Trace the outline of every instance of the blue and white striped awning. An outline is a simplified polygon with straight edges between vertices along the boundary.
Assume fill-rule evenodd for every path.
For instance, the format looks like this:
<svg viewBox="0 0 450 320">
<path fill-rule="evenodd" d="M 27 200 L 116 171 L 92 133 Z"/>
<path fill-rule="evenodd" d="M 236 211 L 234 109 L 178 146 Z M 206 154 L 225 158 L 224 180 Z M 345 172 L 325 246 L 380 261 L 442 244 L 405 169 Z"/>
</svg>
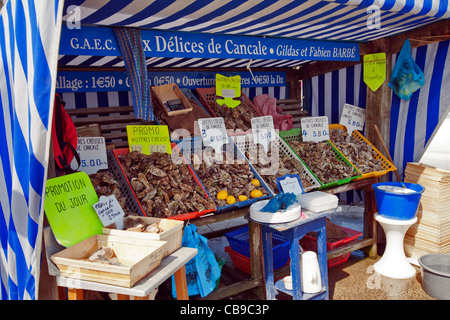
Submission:
<svg viewBox="0 0 450 320">
<path fill-rule="evenodd" d="M 0 25 L 0 154 L 0 276 L 0 299 L 36 299 L 40 272 L 43 215 L 42 195 L 44 191 L 48 165 L 51 126 L 56 75 L 58 42 L 61 25 L 62 1 L 55 0 L 41 1 L 26 0 L 20 1 L 7 1 L 1 10 Z"/>
<path fill-rule="evenodd" d="M 152 1 L 138 0 L 66 0 L 64 6 L 63 20 L 68 24 L 78 23 L 84 25 L 139 27 L 143 29 L 183 32 L 197 32 L 213 34 L 240 35 L 266 37 L 279 37 L 293 39 L 309 39 L 354 42 L 365 42 L 391 36 L 426 25 L 450 17 L 450 6 L 448 0 L 285 0 L 278 1 L 272 0 L 156 0 Z M 199 68 L 208 67 L 217 68 L 244 67 L 249 61 L 231 59 L 227 61 L 201 58 L 193 59 L 155 57 L 147 60 L 148 66 L 165 68 L 170 67 Z M 119 57 L 66 56 L 60 55 L 59 66 L 109 66 L 122 67 L 124 62 Z M 305 61 L 262 60 L 253 62 L 252 67 L 293 67 L 305 63 Z"/>
</svg>

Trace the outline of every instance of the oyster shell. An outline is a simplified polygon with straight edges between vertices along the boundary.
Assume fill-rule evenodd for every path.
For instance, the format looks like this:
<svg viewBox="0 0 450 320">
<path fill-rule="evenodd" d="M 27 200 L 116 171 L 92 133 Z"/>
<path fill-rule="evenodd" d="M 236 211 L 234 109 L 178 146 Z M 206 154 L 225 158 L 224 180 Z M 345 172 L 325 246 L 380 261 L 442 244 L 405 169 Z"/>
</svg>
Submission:
<svg viewBox="0 0 450 320">
<path fill-rule="evenodd" d="M 339 128 L 330 130 L 330 139 L 333 143 L 345 156 L 362 174 L 379 171 L 383 170 L 381 159 L 377 157 L 377 153 L 373 150 L 372 146 L 361 140 L 341 129 Z"/>
<path fill-rule="evenodd" d="M 190 173 L 188 165 L 183 163 L 173 163 L 170 155 L 165 153 L 153 153 L 150 155 L 145 155 L 136 150 L 126 155 L 119 156 L 119 160 L 130 183 L 147 216 L 151 216 L 164 218 L 191 212 L 208 209 L 215 209 L 214 201 L 208 197 L 202 188 L 197 185 L 193 177 Z M 203 206 L 195 205 L 193 201 L 195 195 L 204 200 Z"/>
<path fill-rule="evenodd" d="M 354 171 L 353 167 L 338 159 L 331 146 L 325 142 L 321 142 L 301 141 L 293 140 L 288 142 L 289 145 L 305 163 L 322 183 L 325 184 L 358 175 L 358 172 Z"/>
<path fill-rule="evenodd" d="M 309 188 L 312 184 L 303 173 L 303 167 L 295 160 L 285 153 L 279 153 L 275 163 L 271 163 L 270 159 L 272 159 L 270 150 L 267 154 L 264 152 L 258 152 L 258 148 L 252 148 L 246 152 L 246 156 L 257 171 L 266 181 L 275 193 L 280 193 L 276 180 L 276 179 L 285 175 L 289 174 L 291 175 L 298 174 L 303 188 Z"/>
<path fill-rule="evenodd" d="M 228 195 L 232 195 L 237 199 L 239 195 L 245 195 L 250 199 L 250 192 L 256 188 L 262 192 L 263 196 L 270 193 L 262 186 L 254 186 L 250 181 L 255 178 L 248 162 L 241 159 L 237 159 L 233 156 L 224 151 L 216 156 L 215 152 L 211 152 L 203 150 L 202 154 L 194 153 L 191 155 L 192 159 L 202 159 L 203 161 L 195 166 L 196 173 L 200 179 L 217 206 L 223 206 L 227 205 L 225 200 L 217 199 L 217 193 L 222 190 L 227 190 Z"/>
<path fill-rule="evenodd" d="M 136 215 L 138 214 L 129 208 L 127 204 L 127 200 L 126 196 L 122 195 L 118 181 L 114 177 L 109 171 L 97 172 L 99 173 L 90 174 L 89 177 L 93 185 L 98 197 L 102 196 L 107 196 L 114 195 L 122 208 L 124 212 L 125 216 L 132 215 Z"/>
</svg>

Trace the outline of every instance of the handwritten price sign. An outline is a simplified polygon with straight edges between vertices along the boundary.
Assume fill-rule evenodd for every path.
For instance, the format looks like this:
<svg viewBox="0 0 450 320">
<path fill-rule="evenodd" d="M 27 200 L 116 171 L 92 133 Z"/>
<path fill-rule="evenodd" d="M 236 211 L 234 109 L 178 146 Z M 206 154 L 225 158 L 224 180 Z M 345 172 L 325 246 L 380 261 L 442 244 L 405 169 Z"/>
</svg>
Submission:
<svg viewBox="0 0 450 320">
<path fill-rule="evenodd" d="M 123 219 L 124 213 L 114 194 L 109 196 L 101 196 L 98 202 L 93 205 L 95 211 L 105 227 L 115 223 L 118 229 L 122 229 L 123 225 Z"/>
<path fill-rule="evenodd" d="M 105 139 L 104 137 L 78 137 L 77 149 L 77 153 L 79 154 L 81 163 L 78 169 L 88 174 L 95 173 L 102 169 L 107 169 L 108 165 L 106 152 Z M 76 170 L 78 164 L 74 158 L 71 163 L 71 167 Z"/>
<path fill-rule="evenodd" d="M 268 152 L 270 143 L 273 140 L 275 140 L 275 135 L 276 133 L 274 129 L 274 125 L 272 116 L 268 116 L 258 117 L 251 119 L 252 132 L 253 136 L 253 141 L 256 143 L 262 144 L 266 153 Z"/>
<path fill-rule="evenodd" d="M 61 245 L 69 247 L 93 235 L 102 233 L 102 223 L 92 207 L 94 203 L 98 202 L 98 198 L 96 192 L 88 175 L 83 171 L 47 180 L 45 199 L 45 212 L 55 237 Z"/>
<path fill-rule="evenodd" d="M 211 146 L 217 153 L 221 152 L 223 145 L 228 143 L 228 137 L 223 118 L 219 117 L 217 118 L 210 118 L 198 119 L 198 123 L 200 130 L 202 138 L 203 143 L 205 147 Z"/>
<path fill-rule="evenodd" d="M 296 175 L 287 175 L 280 177 L 276 180 L 279 190 L 282 190 L 283 193 L 293 193 L 296 195 L 302 194 L 303 193 L 303 189 L 301 183 L 301 181 L 299 175 L 295 174 Z"/>
<path fill-rule="evenodd" d="M 167 125 L 129 125 L 126 126 L 128 142 L 129 142 L 130 152 L 137 150 L 144 154 L 148 155 L 154 152 L 158 152 L 171 154 L 171 147 L 169 133 Z"/>
<path fill-rule="evenodd" d="M 366 115 L 366 110 L 349 104 L 345 104 L 342 112 L 339 124 L 344 125 L 347 129 L 348 133 L 351 134 L 354 130 L 358 130 L 362 131 L 364 127 Z"/>
<path fill-rule="evenodd" d="M 328 117 L 323 115 L 322 117 L 316 117 L 302 118 L 301 123 L 302 133 L 302 137 L 303 141 L 309 141 L 318 142 L 322 141 L 329 140 L 329 136 Z"/>
<path fill-rule="evenodd" d="M 239 75 L 235 76 L 227 77 L 216 73 L 216 95 L 224 98 L 216 100 L 219 105 L 223 105 L 224 104 L 230 108 L 234 108 L 242 102 L 239 100 L 234 100 L 233 98 L 241 96 L 241 78 Z"/>
</svg>

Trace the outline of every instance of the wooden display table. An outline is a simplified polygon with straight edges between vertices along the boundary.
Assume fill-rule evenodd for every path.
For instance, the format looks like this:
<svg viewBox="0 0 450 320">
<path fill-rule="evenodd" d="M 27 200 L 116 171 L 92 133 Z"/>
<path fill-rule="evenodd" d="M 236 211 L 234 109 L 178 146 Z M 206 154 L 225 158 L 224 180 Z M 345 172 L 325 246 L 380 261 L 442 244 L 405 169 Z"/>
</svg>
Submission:
<svg viewBox="0 0 450 320">
<path fill-rule="evenodd" d="M 197 254 L 198 249 L 182 247 L 166 257 L 161 261 L 160 265 L 130 288 L 90 281 L 83 280 L 61 276 L 59 269 L 53 264 L 50 258 L 53 254 L 61 250 L 61 246 L 55 240 L 50 227 L 44 227 L 44 234 L 49 274 L 56 277 L 56 284 L 58 287 L 58 297 L 61 301 L 65 299 L 65 288 L 68 288 L 68 300 L 83 300 L 84 291 L 88 290 L 111 293 L 116 293 L 119 300 L 127 300 L 131 295 L 137 299 L 148 299 L 149 294 L 172 275 L 174 275 L 177 295 L 177 300 L 188 300 L 188 293 L 185 269 L 185 264 L 191 260 Z"/>
</svg>

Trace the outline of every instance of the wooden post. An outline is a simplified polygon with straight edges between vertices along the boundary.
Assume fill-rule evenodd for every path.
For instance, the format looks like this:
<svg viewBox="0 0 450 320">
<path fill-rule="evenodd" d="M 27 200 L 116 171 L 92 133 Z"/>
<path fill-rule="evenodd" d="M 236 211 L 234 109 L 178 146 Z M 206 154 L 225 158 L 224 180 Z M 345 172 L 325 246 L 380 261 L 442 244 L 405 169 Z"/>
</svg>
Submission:
<svg viewBox="0 0 450 320">
<path fill-rule="evenodd" d="M 370 53 L 375 53 L 386 52 L 386 77 L 385 82 L 375 91 L 373 91 L 367 86 L 366 125 L 366 138 L 379 150 L 383 150 L 377 134 L 374 128 L 375 124 L 379 129 L 380 133 L 388 148 L 389 148 L 390 134 L 390 122 L 391 100 L 391 89 L 387 86 L 390 80 L 392 67 L 392 55 L 389 49 L 390 41 L 387 39 L 381 39 L 373 42 L 373 46 Z"/>
<path fill-rule="evenodd" d="M 83 289 L 69 288 L 68 289 L 68 300 L 84 300 L 84 291 Z"/>
<path fill-rule="evenodd" d="M 189 299 L 187 287 L 187 282 L 186 277 L 185 266 L 182 266 L 181 268 L 174 273 L 175 284 L 176 286 L 177 300 L 187 300 Z"/>
<path fill-rule="evenodd" d="M 286 72 L 286 85 L 289 91 L 289 96 L 286 98 L 294 99 L 300 102 L 301 102 L 301 94 L 300 85 L 299 81 L 300 81 L 297 70 L 292 69 Z"/>
</svg>

